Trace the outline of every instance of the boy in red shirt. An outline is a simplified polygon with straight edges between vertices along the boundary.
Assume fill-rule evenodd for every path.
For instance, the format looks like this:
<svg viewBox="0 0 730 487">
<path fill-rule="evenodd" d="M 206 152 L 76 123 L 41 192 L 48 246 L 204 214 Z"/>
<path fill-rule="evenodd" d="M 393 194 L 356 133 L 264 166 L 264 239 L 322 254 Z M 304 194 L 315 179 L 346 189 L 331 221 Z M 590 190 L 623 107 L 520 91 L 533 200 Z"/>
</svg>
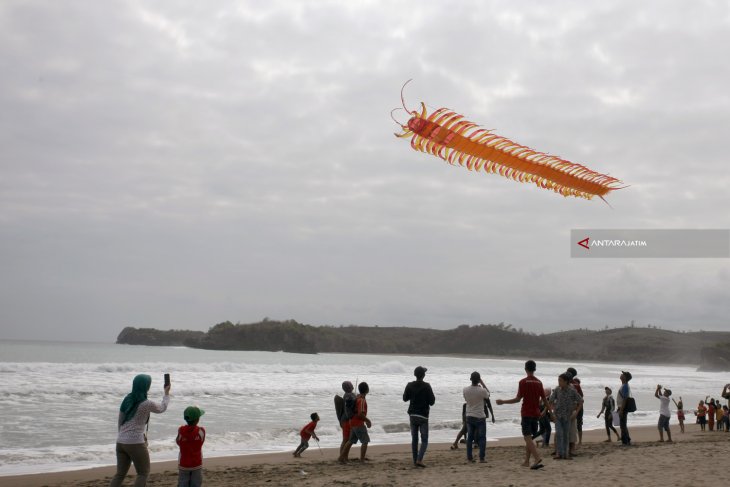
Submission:
<svg viewBox="0 0 730 487">
<path fill-rule="evenodd" d="M 199 419 L 205 412 L 197 406 L 189 406 L 184 411 L 184 418 L 187 424 L 180 427 L 177 434 L 176 442 L 180 449 L 178 466 L 179 468 L 179 480 L 178 487 L 200 487 L 202 484 L 202 447 L 205 440 L 206 433 L 204 428 L 198 425 Z"/>
<path fill-rule="evenodd" d="M 294 457 L 300 457 L 303 452 L 308 448 L 309 444 L 308 442 L 311 437 L 315 437 L 315 440 L 319 441 L 318 436 L 314 433 L 317 423 L 320 419 L 316 412 L 310 415 L 311 422 L 306 425 L 302 428 L 300 432 L 301 440 L 300 444 L 297 448 L 293 454 Z"/>
</svg>

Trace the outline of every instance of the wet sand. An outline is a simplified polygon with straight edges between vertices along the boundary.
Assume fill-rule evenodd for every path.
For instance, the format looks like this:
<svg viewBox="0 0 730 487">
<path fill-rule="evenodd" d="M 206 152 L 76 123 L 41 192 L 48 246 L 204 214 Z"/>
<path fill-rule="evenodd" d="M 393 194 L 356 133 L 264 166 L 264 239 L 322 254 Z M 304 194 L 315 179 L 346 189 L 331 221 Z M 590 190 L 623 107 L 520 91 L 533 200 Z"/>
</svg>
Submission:
<svg viewBox="0 0 730 487">
<path fill-rule="evenodd" d="M 579 448 L 577 457 L 570 461 L 552 460 L 548 449 L 538 449 L 544 456 L 544 469 L 534 471 L 521 466 L 524 459 L 524 441 L 519 437 L 488 442 L 486 463 L 467 464 L 463 443 L 458 450 L 450 450 L 450 444 L 430 444 L 424 462 L 428 468 L 413 468 L 409 445 L 377 445 L 377 436 L 367 451 L 370 462 L 362 463 L 355 461 L 343 466 L 336 462 L 337 450 L 323 448 L 322 453 L 313 445 L 301 459 L 295 459 L 289 452 L 204 459 L 204 485 L 225 487 L 244 486 L 353 486 L 364 487 L 387 486 L 463 486 L 479 484 L 494 486 L 519 486 L 526 485 L 559 486 L 574 485 L 693 486 L 706 482 L 722 482 L 726 477 L 726 459 L 730 457 L 730 432 L 700 432 L 696 424 L 688 424 L 686 434 L 680 434 L 678 425 L 672 424 L 674 443 L 660 443 L 657 429 L 653 427 L 630 428 L 634 446 L 624 448 L 617 442 L 605 443 L 605 431 L 584 432 L 584 443 Z M 114 466 L 75 471 L 0 477 L 0 482 L 4 487 L 75 486 L 87 487 L 108 486 Z M 175 462 L 154 462 L 147 486 L 177 486 L 177 471 Z M 359 457 L 359 448 L 353 447 L 351 458 Z M 128 476 L 125 485 L 133 485 L 133 476 Z"/>
</svg>

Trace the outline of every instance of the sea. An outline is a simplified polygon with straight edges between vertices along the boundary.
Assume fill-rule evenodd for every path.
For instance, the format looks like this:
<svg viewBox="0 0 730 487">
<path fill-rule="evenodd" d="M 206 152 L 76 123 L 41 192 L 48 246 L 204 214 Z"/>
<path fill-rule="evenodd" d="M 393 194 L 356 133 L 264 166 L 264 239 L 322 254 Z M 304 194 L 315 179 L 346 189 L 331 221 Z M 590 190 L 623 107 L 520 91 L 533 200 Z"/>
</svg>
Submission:
<svg viewBox="0 0 730 487">
<path fill-rule="evenodd" d="M 410 443 L 407 406 L 402 400 L 403 388 L 412 379 L 415 366 L 427 366 L 426 380 L 431 384 L 437 399 L 430 416 L 430 442 L 452 442 L 461 426 L 462 391 L 472 371 L 479 371 L 489 388 L 494 404 L 496 423 L 488 422 L 488 439 L 520 436 L 519 405 L 496 406 L 494 399 L 515 397 L 518 382 L 524 375 L 524 359 L 362 354 L 301 354 L 274 352 L 197 350 L 183 347 L 155 347 L 111 344 L 0 340 L 0 476 L 69 470 L 114 464 L 118 410 L 123 397 L 130 391 L 134 375 L 144 373 L 153 376 L 149 399 L 162 400 L 164 373 L 172 374 L 172 397 L 168 411 L 151 417 L 148 435 L 152 461 L 176 459 L 176 429 L 183 424 L 183 410 L 189 405 L 197 405 L 205 411 L 200 424 L 206 427 L 207 437 L 203 453 L 208 457 L 291 451 L 298 445 L 300 429 L 315 411 L 322 417 L 317 429 L 321 443 L 311 442 L 307 455 L 319 455 L 318 448 L 339 447 L 341 434 L 334 410 L 334 395 L 342 394 L 341 381 L 366 381 L 371 389 L 368 397 L 372 444 Z M 617 392 L 621 370 L 629 370 L 633 376 L 631 384 L 638 409 L 630 418 L 629 425 L 654 425 L 658 418 L 659 401 L 653 396 L 657 383 L 672 389 L 674 398 L 683 397 L 686 410 L 692 408 L 707 395 L 718 397 L 728 378 L 724 373 L 697 372 L 695 367 L 539 360 L 536 374 L 549 388 L 557 386 L 557 376 L 571 366 L 576 367 L 585 395 L 584 429 L 603 429 L 603 418 L 597 419 L 606 384 Z"/>
</svg>

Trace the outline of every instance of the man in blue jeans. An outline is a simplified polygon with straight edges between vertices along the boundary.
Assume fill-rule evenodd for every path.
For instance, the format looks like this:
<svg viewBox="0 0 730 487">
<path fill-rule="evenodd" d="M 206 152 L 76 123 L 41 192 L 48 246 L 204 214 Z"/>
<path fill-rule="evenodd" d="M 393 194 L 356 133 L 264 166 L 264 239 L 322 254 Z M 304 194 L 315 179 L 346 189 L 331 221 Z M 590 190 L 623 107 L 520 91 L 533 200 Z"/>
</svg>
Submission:
<svg viewBox="0 0 730 487">
<path fill-rule="evenodd" d="M 435 398 L 430 384 L 424 381 L 426 371 L 426 367 L 418 366 L 414 371 L 415 381 L 408 383 L 404 391 L 403 398 L 404 403 L 410 401 L 408 412 L 410 419 L 410 427 L 412 438 L 412 447 L 413 463 L 415 467 L 425 468 L 423 460 L 428 444 L 428 436 L 429 432 L 428 423 L 428 419 L 430 408 L 435 402 Z M 421 445 L 420 452 L 418 447 L 419 437 L 419 431 L 421 438 Z"/>
<path fill-rule="evenodd" d="M 480 463 L 485 463 L 486 447 L 486 415 L 484 411 L 484 406 L 485 402 L 489 397 L 489 392 L 481 378 L 479 373 L 475 371 L 470 375 L 471 385 L 463 388 L 463 395 L 466 402 L 466 419 L 467 433 L 466 448 L 467 460 L 472 463 L 475 462 L 472 451 L 475 438 L 479 446 L 479 459 Z"/>
</svg>

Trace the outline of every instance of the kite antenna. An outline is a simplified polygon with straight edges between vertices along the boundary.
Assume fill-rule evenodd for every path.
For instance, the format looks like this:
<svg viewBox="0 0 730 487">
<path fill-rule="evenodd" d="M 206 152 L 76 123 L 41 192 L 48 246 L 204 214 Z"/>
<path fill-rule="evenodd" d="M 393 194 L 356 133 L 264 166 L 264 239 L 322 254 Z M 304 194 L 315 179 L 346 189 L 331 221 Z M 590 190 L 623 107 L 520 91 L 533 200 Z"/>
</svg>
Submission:
<svg viewBox="0 0 730 487">
<path fill-rule="evenodd" d="M 394 112 L 401 109 L 400 107 L 394 109 L 390 111 L 391 117 L 400 127 L 405 128 L 404 125 L 399 122 L 393 115 Z"/>
<path fill-rule="evenodd" d="M 407 80 L 402 87 L 401 92 L 401 98 L 403 107 L 408 114 L 412 113 L 410 110 L 409 111 L 405 105 L 405 104 L 403 92 L 405 87 L 408 83 L 412 81 L 412 79 Z"/>
</svg>

